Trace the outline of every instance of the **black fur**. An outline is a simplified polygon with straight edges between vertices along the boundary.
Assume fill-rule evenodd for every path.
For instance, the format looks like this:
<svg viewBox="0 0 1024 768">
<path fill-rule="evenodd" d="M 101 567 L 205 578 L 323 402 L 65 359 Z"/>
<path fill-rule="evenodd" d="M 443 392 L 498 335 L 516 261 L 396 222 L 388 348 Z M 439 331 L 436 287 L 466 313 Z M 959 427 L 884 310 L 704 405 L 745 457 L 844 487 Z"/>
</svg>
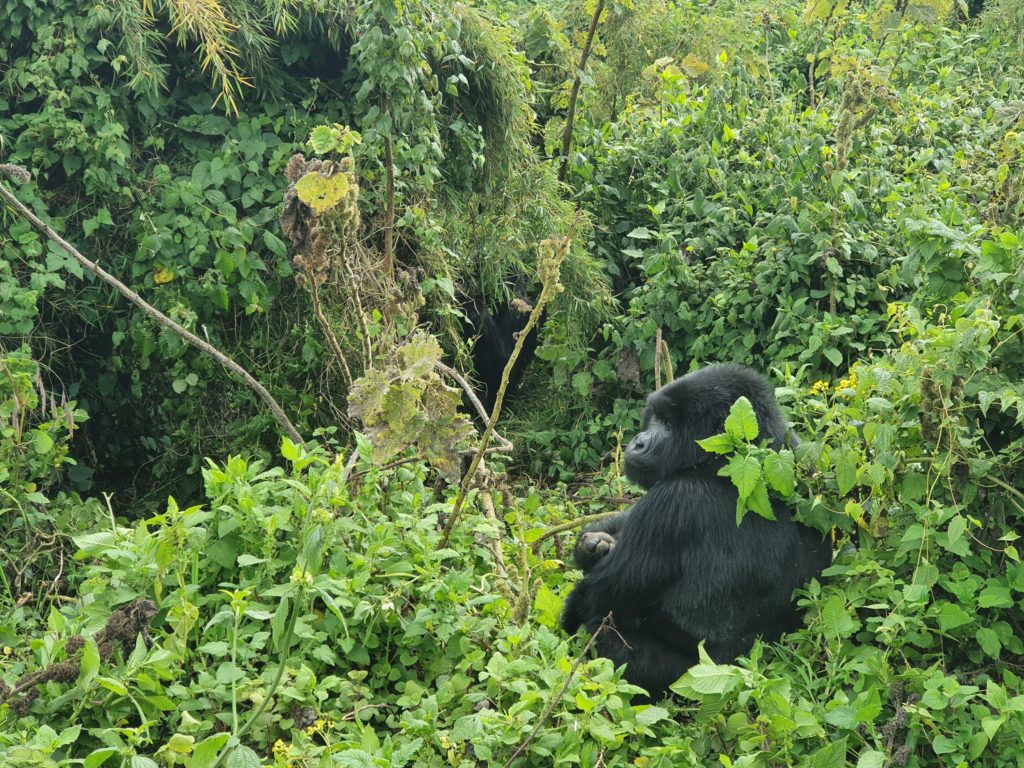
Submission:
<svg viewBox="0 0 1024 768">
<path fill-rule="evenodd" d="M 735 399 L 744 395 L 753 405 L 759 425 L 759 438 L 777 449 L 786 443 L 785 424 L 770 384 L 755 372 L 737 365 L 713 365 L 675 380 L 648 397 L 641 432 L 628 444 L 625 462 L 627 475 L 648 491 L 631 509 L 583 531 L 575 549 L 576 562 L 586 575 L 567 598 L 562 618 L 562 628 L 573 634 L 582 623 L 592 633 L 611 611 L 615 629 L 603 631 L 596 642 L 598 653 L 626 666 L 625 678 L 658 698 L 697 660 L 697 644 L 702 639 L 711 658 L 723 664 L 748 651 L 757 636 L 771 640 L 800 624 L 791 594 L 821 572 L 831 562 L 831 549 L 820 533 L 794 522 L 784 504 L 773 501 L 774 522 L 749 513 L 738 528 L 735 523 L 737 492 L 729 479 L 717 475 L 723 459 L 702 450 L 695 441 L 724 431 L 724 422 Z"/>
<path fill-rule="evenodd" d="M 529 315 L 504 302 L 492 312 L 471 308 L 468 312 L 470 331 L 476 337 L 472 350 L 473 365 L 479 381 L 478 394 L 488 413 L 493 410 L 503 371 L 515 347 L 517 334 L 525 328 Z M 538 342 L 538 323 L 527 336 L 520 354 L 511 372 L 506 390 L 506 400 L 517 389 L 527 365 L 534 357 Z"/>
</svg>

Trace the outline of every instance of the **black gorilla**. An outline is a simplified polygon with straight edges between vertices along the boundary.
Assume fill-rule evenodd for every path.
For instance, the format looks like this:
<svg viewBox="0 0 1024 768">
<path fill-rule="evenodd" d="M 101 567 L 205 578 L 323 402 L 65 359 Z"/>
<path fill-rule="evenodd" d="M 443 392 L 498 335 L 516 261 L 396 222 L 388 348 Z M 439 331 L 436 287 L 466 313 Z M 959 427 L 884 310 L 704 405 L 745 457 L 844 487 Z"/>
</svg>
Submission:
<svg viewBox="0 0 1024 768">
<path fill-rule="evenodd" d="M 515 347 L 517 335 L 526 328 L 529 313 L 519 311 L 506 300 L 492 311 L 471 304 L 467 309 L 468 330 L 475 339 L 472 350 L 473 366 L 479 380 L 478 393 L 489 415 L 493 410 L 504 369 Z M 538 343 L 538 323 L 526 337 L 521 353 L 511 371 L 506 391 L 506 399 L 517 390 L 526 367 L 534 357 Z"/>
<path fill-rule="evenodd" d="M 738 365 L 713 365 L 676 379 L 647 398 L 641 432 L 628 444 L 625 456 L 626 475 L 648 491 L 630 510 L 583 530 L 576 545 L 575 560 L 586 575 L 567 598 L 561 626 L 571 634 L 583 623 L 591 633 L 611 611 L 615 628 L 602 631 L 595 643 L 600 654 L 626 666 L 625 677 L 657 698 L 696 661 L 699 640 L 715 661 L 727 662 L 748 651 L 757 635 L 770 640 L 800 624 L 791 594 L 830 564 L 832 550 L 820 533 L 794 522 L 784 504 L 772 502 L 776 522 L 749 513 L 738 528 L 735 522 L 737 491 L 729 478 L 717 476 L 723 458 L 703 451 L 696 441 L 724 431 L 724 422 L 733 403 L 742 395 L 750 401 L 757 416 L 760 437 L 777 450 L 786 443 L 785 424 L 770 384 L 757 373 Z"/>
</svg>

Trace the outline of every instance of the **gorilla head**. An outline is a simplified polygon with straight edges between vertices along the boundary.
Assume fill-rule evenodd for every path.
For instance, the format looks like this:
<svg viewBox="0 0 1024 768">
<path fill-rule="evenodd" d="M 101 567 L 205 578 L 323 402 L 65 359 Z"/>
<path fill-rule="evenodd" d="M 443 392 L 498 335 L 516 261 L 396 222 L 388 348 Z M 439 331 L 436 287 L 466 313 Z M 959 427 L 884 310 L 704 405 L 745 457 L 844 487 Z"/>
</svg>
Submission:
<svg viewBox="0 0 1024 768">
<path fill-rule="evenodd" d="M 748 368 L 731 364 L 717 364 L 688 374 L 664 386 L 649 396 L 643 412 L 641 431 L 629 443 L 625 452 L 625 466 L 627 477 L 646 489 L 682 470 L 705 464 L 717 464 L 722 461 L 718 455 L 706 452 L 698 445 L 698 441 L 722 432 L 731 407 L 741 395 L 749 400 L 757 417 L 760 439 L 767 441 L 772 448 L 779 449 L 785 444 L 786 425 L 775 401 L 773 388 L 764 378 Z"/>
</svg>

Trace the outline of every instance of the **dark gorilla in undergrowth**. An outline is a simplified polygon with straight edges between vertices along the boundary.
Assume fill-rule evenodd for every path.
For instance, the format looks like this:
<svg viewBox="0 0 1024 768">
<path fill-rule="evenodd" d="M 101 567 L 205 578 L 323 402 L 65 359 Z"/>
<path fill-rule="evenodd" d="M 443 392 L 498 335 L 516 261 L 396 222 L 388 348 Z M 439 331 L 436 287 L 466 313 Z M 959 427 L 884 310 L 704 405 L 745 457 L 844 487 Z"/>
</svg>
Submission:
<svg viewBox="0 0 1024 768">
<path fill-rule="evenodd" d="M 618 665 L 626 664 L 625 677 L 657 698 L 697 660 L 697 645 L 702 639 L 712 660 L 725 663 L 748 651 L 757 636 L 772 640 L 801 623 L 791 594 L 821 572 L 831 562 L 831 548 L 820 533 L 793 521 L 784 504 L 773 500 L 774 522 L 752 513 L 736 526 L 737 491 L 729 478 L 717 475 L 725 460 L 704 450 L 696 442 L 722 432 L 732 404 L 742 395 L 750 401 L 757 418 L 760 438 L 777 451 L 786 443 L 785 424 L 770 384 L 756 372 L 738 365 L 713 365 L 679 378 L 649 396 L 643 414 L 642 430 L 628 445 L 625 456 L 626 475 L 648 492 L 631 509 L 583 530 L 575 547 L 575 560 L 585 575 L 566 600 L 561 626 L 571 634 L 582 624 L 593 633 L 610 611 L 615 626 L 602 631 L 596 640 L 597 651 Z"/>
</svg>

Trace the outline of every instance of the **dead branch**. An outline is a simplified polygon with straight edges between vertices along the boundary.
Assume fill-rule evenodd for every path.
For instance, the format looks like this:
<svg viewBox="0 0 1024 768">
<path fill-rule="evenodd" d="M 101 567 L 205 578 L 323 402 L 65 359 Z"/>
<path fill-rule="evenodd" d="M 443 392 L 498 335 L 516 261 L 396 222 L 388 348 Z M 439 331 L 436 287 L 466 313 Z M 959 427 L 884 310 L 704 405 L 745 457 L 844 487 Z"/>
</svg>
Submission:
<svg viewBox="0 0 1024 768">
<path fill-rule="evenodd" d="M 169 329 L 193 346 L 208 354 L 241 379 L 254 392 L 259 396 L 272 413 L 281 427 L 292 441 L 300 444 L 305 442 L 284 411 L 265 387 L 236 362 L 209 343 L 201 339 L 145 301 L 141 296 L 115 277 L 87 258 L 38 217 L 26 206 L 4 185 L 0 183 L 0 194 L 14 209 L 19 215 L 30 223 L 41 233 L 68 253 L 85 269 L 116 290 L 159 324 Z"/>
</svg>

